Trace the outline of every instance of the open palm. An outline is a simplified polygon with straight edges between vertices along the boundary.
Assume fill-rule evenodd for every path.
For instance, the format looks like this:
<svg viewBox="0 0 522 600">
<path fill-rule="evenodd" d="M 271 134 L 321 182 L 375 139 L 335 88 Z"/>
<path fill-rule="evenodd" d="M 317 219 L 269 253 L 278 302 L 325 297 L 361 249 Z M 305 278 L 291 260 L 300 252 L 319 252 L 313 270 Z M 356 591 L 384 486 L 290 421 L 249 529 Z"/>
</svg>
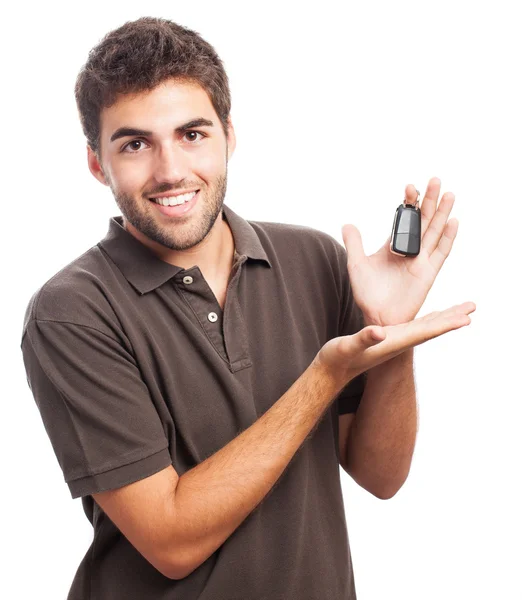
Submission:
<svg viewBox="0 0 522 600">
<path fill-rule="evenodd" d="M 458 228 L 458 222 L 455 218 L 448 220 L 455 198 L 453 193 L 447 192 L 443 195 L 437 209 L 437 204 L 441 183 L 438 178 L 431 178 L 428 184 L 425 196 L 421 204 L 421 242 L 420 253 L 414 257 L 397 256 L 390 251 L 390 236 L 381 248 L 369 257 L 364 254 L 360 232 L 354 225 L 347 224 L 342 227 L 342 234 L 348 256 L 347 268 L 355 301 L 363 312 L 365 324 L 390 325 L 407 322 L 415 318 L 446 259 L 450 253 Z M 406 187 L 406 200 L 413 204 L 417 196 L 416 188 L 410 184 Z"/>
</svg>

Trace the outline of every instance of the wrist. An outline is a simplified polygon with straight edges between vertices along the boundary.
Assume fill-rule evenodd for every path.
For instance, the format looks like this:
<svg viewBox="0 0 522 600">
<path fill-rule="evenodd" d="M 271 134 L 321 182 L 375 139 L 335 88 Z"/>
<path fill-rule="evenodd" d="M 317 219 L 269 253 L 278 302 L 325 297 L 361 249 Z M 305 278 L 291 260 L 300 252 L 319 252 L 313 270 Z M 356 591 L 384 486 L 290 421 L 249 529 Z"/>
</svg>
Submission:
<svg viewBox="0 0 522 600">
<path fill-rule="evenodd" d="M 349 375 L 348 373 L 343 370 L 333 368 L 322 359 L 319 352 L 314 359 L 311 365 L 315 371 L 319 380 L 327 383 L 336 397 L 342 390 L 354 377 Z"/>
</svg>

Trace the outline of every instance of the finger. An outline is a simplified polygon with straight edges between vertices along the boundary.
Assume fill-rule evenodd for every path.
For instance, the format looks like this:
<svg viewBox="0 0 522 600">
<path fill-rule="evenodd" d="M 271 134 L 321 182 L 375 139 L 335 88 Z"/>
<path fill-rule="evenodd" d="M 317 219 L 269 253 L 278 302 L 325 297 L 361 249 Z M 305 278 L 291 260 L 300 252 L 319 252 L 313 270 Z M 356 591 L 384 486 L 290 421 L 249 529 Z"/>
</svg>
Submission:
<svg viewBox="0 0 522 600">
<path fill-rule="evenodd" d="M 346 224 L 342 228 L 342 236 L 347 251 L 348 259 L 348 264 L 351 268 L 361 263 L 367 258 L 364 252 L 361 236 L 359 230 L 354 225 Z"/>
<path fill-rule="evenodd" d="M 403 351 L 407 349 L 423 343 L 451 331 L 470 324 L 471 320 L 467 313 L 475 311 L 475 306 L 473 302 L 467 302 L 462 304 L 451 307 L 443 311 L 437 311 L 418 319 L 402 324 L 394 326 L 388 326 L 386 331 L 387 337 L 385 344 L 381 347 L 383 352 L 389 349 L 393 351 L 399 350 Z"/>
<path fill-rule="evenodd" d="M 470 301 L 447 308 L 443 311 L 434 311 L 415 320 L 430 320 L 437 317 L 443 313 L 445 313 L 448 315 L 465 314 L 469 314 L 475 311 L 476 307 L 475 303 Z"/>
<path fill-rule="evenodd" d="M 425 195 L 420 206 L 421 210 L 421 240 L 423 240 L 424 235 L 436 211 L 438 197 L 440 192 L 441 182 L 439 178 L 434 177 L 429 180 Z"/>
<path fill-rule="evenodd" d="M 341 338 L 343 349 L 347 357 L 352 357 L 352 361 L 357 364 L 356 372 L 358 373 L 383 363 L 411 348 L 422 344 L 443 334 L 469 324 L 471 321 L 468 315 L 463 313 L 473 312 L 475 306 L 473 302 L 467 302 L 442 311 L 436 311 L 436 315 L 431 314 L 419 319 L 398 325 L 381 327 L 369 326 L 361 330 L 357 334 Z M 372 343 L 369 329 L 384 329 L 382 333 L 386 336 L 382 343 Z"/>
<path fill-rule="evenodd" d="M 421 317 L 421 319 L 428 320 L 430 320 L 437 317 L 437 316 L 441 314 L 441 311 L 435 311 L 433 312 L 428 314 Z"/>
<path fill-rule="evenodd" d="M 405 189 L 405 197 L 406 203 L 413 204 L 415 204 L 416 200 L 417 200 L 418 194 L 417 190 L 413 184 L 408 184 Z"/>
<path fill-rule="evenodd" d="M 443 311 L 437 311 L 428 315 L 419 321 L 424 321 L 419 331 L 423 336 L 422 327 L 428 328 L 426 330 L 431 339 L 448 332 L 470 324 L 472 319 L 468 315 L 476 310 L 476 305 L 472 302 L 467 302 L 451 307 Z"/>
<path fill-rule="evenodd" d="M 427 251 L 429 256 L 433 253 L 438 245 L 444 230 L 448 218 L 453 206 L 455 199 L 453 192 L 446 192 L 442 197 L 438 208 L 432 218 L 422 239 L 422 247 Z"/>
<path fill-rule="evenodd" d="M 442 267 L 451 250 L 458 231 L 458 220 L 454 218 L 448 221 L 445 226 L 441 237 L 437 246 L 428 259 L 437 273 L 438 273 Z"/>
<path fill-rule="evenodd" d="M 377 326 L 367 326 L 359 331 L 353 338 L 355 343 L 360 346 L 361 351 L 366 347 L 372 346 L 381 342 L 386 338 L 386 332 L 383 327 Z"/>
<path fill-rule="evenodd" d="M 368 348 L 372 347 L 386 339 L 386 332 L 384 328 L 379 326 L 367 326 L 358 331 L 356 334 L 344 336 L 343 335 L 339 342 L 339 350 L 347 355 L 352 356 L 357 353 L 362 352 Z"/>
<path fill-rule="evenodd" d="M 448 310 L 457 315 L 462 315 L 466 316 L 475 311 L 476 309 L 476 305 L 473 301 L 469 301 L 456 305 Z"/>
<path fill-rule="evenodd" d="M 386 337 L 386 332 L 384 328 L 379 326 L 375 326 L 371 325 L 363 328 L 353 335 L 349 336 L 344 336 L 347 341 L 350 345 L 350 350 L 353 350 L 353 344 L 356 344 L 358 350 L 364 350 L 364 348 L 377 344 L 384 340 Z"/>
<path fill-rule="evenodd" d="M 464 311 L 461 305 L 441 312 L 437 319 L 433 319 L 433 324 L 445 328 L 445 332 L 468 324 L 472 321 L 468 315 L 468 311 Z"/>
<path fill-rule="evenodd" d="M 382 341 L 386 338 L 386 332 L 384 328 L 379 326 L 372 326 L 364 328 L 370 331 L 366 334 L 369 339 L 368 344 L 372 344 L 378 343 Z"/>
</svg>

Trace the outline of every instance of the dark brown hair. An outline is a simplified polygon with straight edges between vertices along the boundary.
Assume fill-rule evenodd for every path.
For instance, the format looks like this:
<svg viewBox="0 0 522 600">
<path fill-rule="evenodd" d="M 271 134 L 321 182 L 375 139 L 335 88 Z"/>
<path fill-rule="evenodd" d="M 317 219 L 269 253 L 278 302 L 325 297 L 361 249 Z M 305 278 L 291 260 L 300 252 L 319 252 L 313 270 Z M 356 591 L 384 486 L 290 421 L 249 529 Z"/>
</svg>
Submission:
<svg viewBox="0 0 522 600">
<path fill-rule="evenodd" d="M 180 82 L 197 83 L 206 91 L 221 122 L 224 133 L 228 136 L 228 118 L 230 113 L 231 101 L 228 78 L 221 60 L 212 46 L 200 37 L 198 33 L 164 18 L 142 17 L 134 21 L 130 21 L 105 35 L 99 43 L 90 50 L 87 61 L 78 75 L 75 86 L 75 98 L 83 131 L 92 150 L 100 160 L 100 109 L 111 107 L 117 100 L 119 95 L 149 91 L 165 80 L 174 78 Z"/>
</svg>

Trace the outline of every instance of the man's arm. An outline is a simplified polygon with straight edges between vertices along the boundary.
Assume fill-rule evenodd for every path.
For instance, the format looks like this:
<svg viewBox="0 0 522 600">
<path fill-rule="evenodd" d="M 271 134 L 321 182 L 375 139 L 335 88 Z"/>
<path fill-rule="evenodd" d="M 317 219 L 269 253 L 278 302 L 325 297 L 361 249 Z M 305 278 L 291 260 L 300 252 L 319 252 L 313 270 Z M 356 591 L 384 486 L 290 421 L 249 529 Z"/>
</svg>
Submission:
<svg viewBox="0 0 522 600">
<path fill-rule="evenodd" d="M 417 434 L 417 410 L 413 369 L 413 347 L 401 354 L 369 370 L 365 389 L 359 406 L 355 415 L 340 415 L 339 420 L 340 427 L 339 436 L 341 466 L 358 484 L 377 497 L 384 499 L 390 498 L 401 488 L 409 473 Z"/>
<path fill-rule="evenodd" d="M 325 412 L 347 382 L 334 380 L 314 361 L 286 392 L 260 417 L 248 428 L 211 456 L 179 477 L 171 466 L 158 474 L 133 483 L 124 487 L 93 494 L 94 499 L 133 545 L 163 574 L 173 579 L 183 579 L 206 560 L 237 528 L 271 491 L 306 438 L 310 435 Z"/>
<path fill-rule="evenodd" d="M 356 457 L 357 470 L 356 474 L 373 486 L 372 476 L 382 485 L 383 479 L 375 476 L 375 465 L 370 464 L 369 475 L 365 470 L 365 440 L 372 435 L 372 427 L 389 426 L 384 418 L 373 421 L 373 413 L 385 411 L 378 389 L 384 381 L 390 389 L 401 376 L 400 362 L 393 360 L 416 345 L 461 325 L 455 317 L 451 318 L 451 311 L 443 311 L 430 318 L 384 328 L 386 339 L 372 327 L 366 327 L 355 334 L 331 339 L 321 349 L 311 364 L 280 399 L 248 428 L 210 457 L 182 475 L 168 494 L 172 499 L 172 507 L 164 520 L 155 519 L 164 535 L 159 545 L 172 549 L 156 561 L 176 579 L 185 577 L 206 560 L 234 531 L 272 489 L 305 439 L 309 435 L 334 399 L 360 373 L 373 369 L 375 374 L 367 383 L 368 391 L 359 408 L 361 419 L 357 414 L 354 424 L 359 420 L 364 426 L 349 439 L 347 454 Z M 123 502 L 122 497 L 107 513 L 126 536 L 125 522 L 140 523 L 140 536 L 147 535 L 147 494 L 160 497 L 162 492 L 132 483 L 129 487 L 133 493 Z M 384 362 L 390 369 L 375 369 Z M 396 451 L 386 438 L 390 450 Z"/>
</svg>

